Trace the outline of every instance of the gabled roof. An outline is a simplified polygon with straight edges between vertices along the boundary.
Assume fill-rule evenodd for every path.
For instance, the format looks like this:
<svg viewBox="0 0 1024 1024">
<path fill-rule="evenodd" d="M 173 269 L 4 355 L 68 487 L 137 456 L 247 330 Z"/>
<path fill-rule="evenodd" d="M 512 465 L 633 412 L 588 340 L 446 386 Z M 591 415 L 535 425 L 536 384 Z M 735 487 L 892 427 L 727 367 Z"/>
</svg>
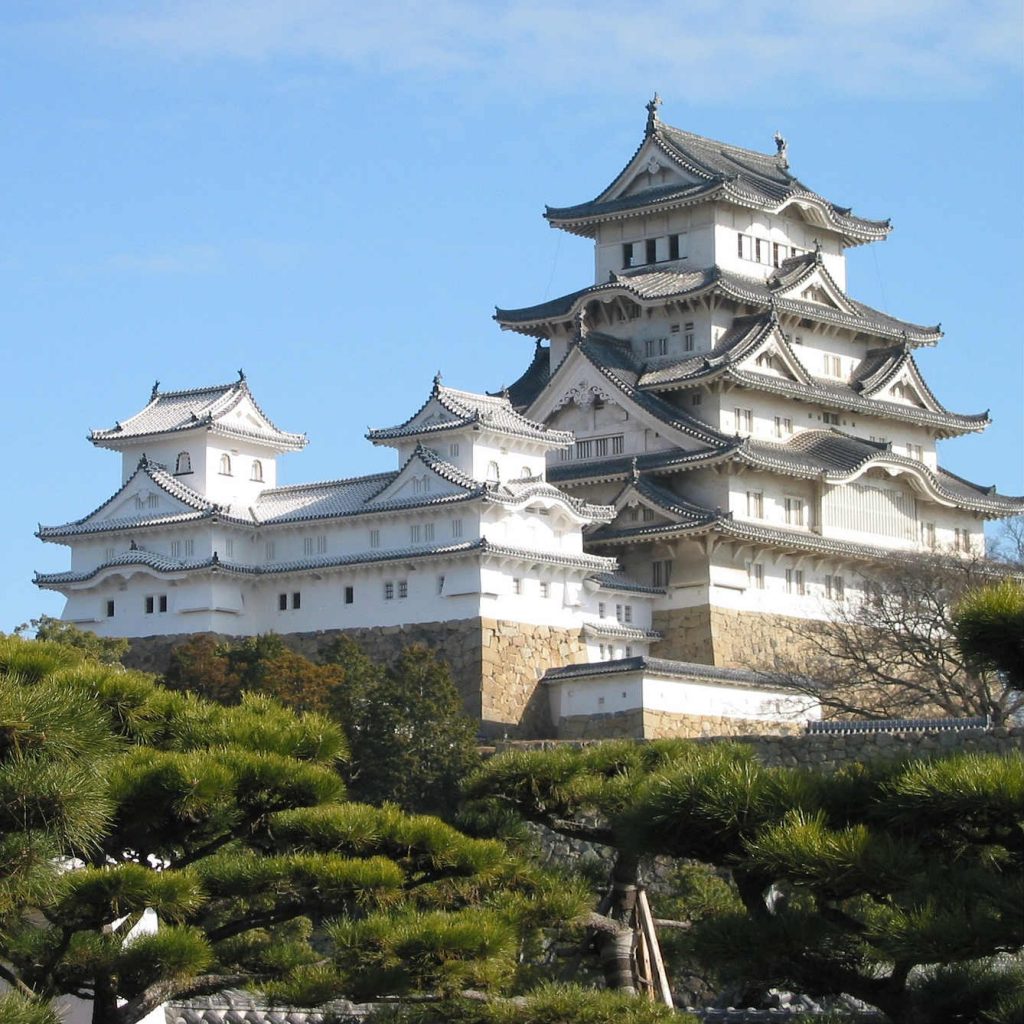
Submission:
<svg viewBox="0 0 1024 1024">
<path fill-rule="evenodd" d="M 43 540 L 57 540 L 72 536 L 153 526 L 163 526 L 211 517 L 221 511 L 221 507 L 190 488 L 168 472 L 165 468 L 143 456 L 136 469 L 124 484 L 98 507 L 78 520 L 55 526 L 39 527 L 36 536 Z M 178 505 L 177 509 L 156 515 L 147 509 L 138 509 L 138 514 L 104 518 L 101 513 L 115 505 L 125 496 L 148 484 L 164 493 Z"/>
<path fill-rule="evenodd" d="M 764 391 L 829 408 L 837 408 L 931 427 L 941 436 L 952 436 L 985 429 L 990 421 L 987 413 L 957 414 L 946 409 L 927 386 L 906 344 L 869 351 L 857 367 L 849 384 L 827 382 L 808 373 L 795 350 L 785 338 L 772 314 L 738 318 L 709 352 L 683 359 L 651 360 L 638 381 L 639 388 L 656 392 L 701 386 L 722 379 L 756 390 Z M 882 391 L 903 372 L 909 375 L 925 403 L 923 407 L 872 397 Z M 769 346 L 773 346 L 793 378 L 766 373 L 749 364 L 750 359 Z"/>
<path fill-rule="evenodd" d="M 774 309 L 781 320 L 789 316 L 883 338 L 904 339 L 913 347 L 936 344 L 942 334 L 940 326 L 926 326 L 900 320 L 847 297 L 851 313 L 835 307 L 784 295 L 779 279 L 758 280 L 716 267 L 686 270 L 685 263 L 678 262 L 628 269 L 612 275 L 612 279 L 534 306 L 517 309 L 496 309 L 494 319 L 504 328 L 536 337 L 547 337 L 554 323 L 562 324 L 572 319 L 593 300 L 611 301 L 620 296 L 648 306 L 657 306 L 668 301 L 693 302 L 715 295 L 768 312 Z"/>
<path fill-rule="evenodd" d="M 158 382 L 154 385 L 148 404 L 139 412 L 109 428 L 92 430 L 87 437 L 98 446 L 118 449 L 126 443 L 133 443 L 145 438 L 176 434 L 202 428 L 263 443 L 280 451 L 297 450 L 305 447 L 308 442 L 306 436 L 281 431 L 265 414 L 253 397 L 244 376 L 240 373 L 239 379 L 229 384 L 175 391 L 160 392 Z M 246 421 L 236 422 L 228 416 L 247 400 L 256 412 L 256 422 Z"/>
<path fill-rule="evenodd" d="M 539 395 L 548 381 L 551 371 L 550 348 L 543 346 L 538 339 L 531 363 L 520 377 L 506 389 L 507 395 L 514 408 L 522 410 L 529 407 Z"/>
<path fill-rule="evenodd" d="M 624 402 L 664 427 L 704 444 L 719 447 L 728 443 L 727 439 L 708 425 L 653 394 L 639 390 L 635 385 L 640 375 L 640 368 L 632 355 L 628 344 L 612 337 L 593 332 L 571 346 L 557 368 L 552 373 L 545 392 L 549 397 L 558 391 L 557 381 L 562 377 L 571 390 L 578 382 L 571 377 L 576 373 L 577 360 L 582 360 L 600 376 L 602 384 L 607 383 L 618 393 L 617 401 Z M 546 399 L 540 395 L 531 410 L 539 409 Z"/>
<path fill-rule="evenodd" d="M 481 429 L 544 443 L 552 447 L 563 447 L 572 443 L 573 438 L 570 432 L 549 430 L 545 425 L 528 419 L 516 410 L 507 394 L 498 395 L 480 394 L 443 387 L 439 373 L 435 378 L 430 395 L 420 408 L 404 423 L 394 427 L 367 431 L 367 438 L 375 443 L 386 443 L 467 428 Z"/>
<path fill-rule="evenodd" d="M 412 561 L 480 555 L 502 559 L 520 559 L 593 573 L 612 573 L 617 567 L 616 558 L 582 553 L 565 553 L 500 545 L 484 538 L 450 545 L 416 546 L 335 556 L 326 556 L 256 565 L 221 560 L 216 553 L 211 557 L 180 562 L 158 553 L 139 548 L 118 554 L 89 570 L 52 573 L 36 573 L 34 582 L 43 589 L 56 589 L 76 583 L 86 583 L 108 570 L 122 568 L 149 569 L 155 572 L 177 575 L 183 573 L 222 573 L 240 576 L 275 576 L 306 571 L 326 570 L 394 561 Z"/>
<path fill-rule="evenodd" d="M 646 134 L 635 152 L 618 176 L 594 200 L 569 207 L 546 207 L 545 216 L 551 225 L 592 238 L 600 222 L 715 200 L 776 214 L 795 204 L 810 222 L 839 234 L 847 246 L 886 238 L 890 230 L 890 222 L 864 219 L 812 191 L 789 172 L 784 140 L 777 140 L 778 153 L 767 154 L 723 143 L 666 125 L 653 113 L 648 119 Z M 636 191 L 626 193 L 652 159 L 673 169 L 681 180 L 666 185 L 661 178 Z"/>
<path fill-rule="evenodd" d="M 619 511 L 635 500 L 659 512 L 672 522 L 689 525 L 704 525 L 722 517 L 722 510 L 708 508 L 691 502 L 654 482 L 650 478 L 634 473 L 633 477 L 616 498 L 614 504 Z"/>
</svg>

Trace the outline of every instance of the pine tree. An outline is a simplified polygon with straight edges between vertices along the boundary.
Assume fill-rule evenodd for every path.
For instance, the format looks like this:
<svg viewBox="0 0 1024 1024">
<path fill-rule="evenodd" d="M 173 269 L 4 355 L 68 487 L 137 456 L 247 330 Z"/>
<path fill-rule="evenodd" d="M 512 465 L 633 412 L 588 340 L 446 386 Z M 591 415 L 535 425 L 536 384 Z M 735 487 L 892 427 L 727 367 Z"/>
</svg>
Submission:
<svg viewBox="0 0 1024 1024">
<path fill-rule="evenodd" d="M 693 923 L 688 936 L 690 952 L 716 968 L 721 978 L 756 992 L 775 985 L 817 995 L 852 994 L 882 1009 L 893 1021 L 930 1020 L 914 985 L 923 964 L 970 965 L 998 953 L 1018 953 L 1024 941 L 1024 756 L 964 755 L 928 762 L 851 767 L 833 774 L 761 766 L 750 750 L 731 744 L 703 745 L 679 741 L 637 745 L 613 742 L 588 749 L 509 753 L 487 763 L 470 785 L 474 796 L 496 799 L 563 835 L 604 843 L 616 849 L 615 869 L 601 914 L 621 926 L 618 932 L 597 921 L 609 986 L 630 989 L 636 981 L 622 926 L 640 858 L 655 855 L 698 861 L 730 872 L 733 901 Z"/>
<path fill-rule="evenodd" d="M 18 878 L 10 865 L 5 869 L 12 901 L 3 921 L 4 972 L 21 992 L 41 1003 L 65 993 L 92 1000 L 94 1024 L 133 1024 L 168 999 L 260 984 L 274 997 L 313 1006 L 332 997 L 405 994 L 439 999 L 469 989 L 495 995 L 521 984 L 521 956 L 542 929 L 581 913 L 584 892 L 511 856 L 500 842 L 470 839 L 437 819 L 347 802 L 337 768 L 346 750 L 340 729 L 320 714 L 293 712 L 260 694 L 228 707 L 158 687 L 148 676 L 83 660 L 70 649 L 11 639 L 4 641 L 4 683 L 15 710 L 3 735 L 17 739 L 22 759 L 33 742 L 26 709 L 52 692 L 68 694 L 80 713 L 75 731 L 62 707 L 51 713 L 50 755 L 63 769 L 26 776 L 51 797 L 66 783 L 68 812 L 54 818 L 38 843 L 37 873 Z M 104 759 L 99 781 L 84 752 L 93 733 Z M 81 774 L 90 784 L 87 821 L 78 816 L 88 791 L 70 785 Z M 156 912 L 159 928 L 146 928 L 147 911 Z M 61 854 L 63 871 L 51 870 Z"/>
</svg>

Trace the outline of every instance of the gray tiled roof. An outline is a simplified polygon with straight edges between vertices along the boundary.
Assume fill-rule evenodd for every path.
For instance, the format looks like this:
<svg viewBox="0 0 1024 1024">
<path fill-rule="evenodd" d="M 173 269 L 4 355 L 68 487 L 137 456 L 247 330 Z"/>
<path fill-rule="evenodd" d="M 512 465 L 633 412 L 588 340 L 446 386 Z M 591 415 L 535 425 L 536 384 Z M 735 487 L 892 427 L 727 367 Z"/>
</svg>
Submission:
<svg viewBox="0 0 1024 1024">
<path fill-rule="evenodd" d="M 209 517 L 219 512 L 221 508 L 187 486 L 160 465 L 143 456 L 134 472 L 120 488 L 97 508 L 79 519 L 62 525 L 39 527 L 36 536 L 43 540 L 50 540 L 77 535 L 180 523 Z M 138 485 L 140 476 L 145 477 L 152 485 L 186 506 L 191 511 L 154 515 L 141 509 L 139 516 L 126 516 L 89 522 L 98 513 L 121 495 L 134 489 Z"/>
<path fill-rule="evenodd" d="M 266 442 L 287 450 L 301 449 L 308 443 L 306 436 L 282 431 L 273 424 L 256 402 L 244 377 L 230 384 L 183 390 L 163 392 L 155 385 L 148 403 L 141 411 L 111 428 L 91 430 L 88 438 L 95 444 L 108 447 L 122 441 L 187 431 L 201 427 L 216 428 L 231 434 Z M 223 419 L 247 397 L 270 426 L 268 431 L 258 431 L 239 427 Z"/>
<path fill-rule="evenodd" d="M 869 351 L 855 369 L 850 384 L 824 382 L 807 372 L 796 353 L 778 334 L 775 320 L 768 314 L 736 318 L 730 328 L 709 352 L 687 358 L 649 361 L 638 383 L 640 388 L 659 391 L 704 384 L 714 379 L 725 378 L 748 387 L 825 406 L 934 427 L 943 437 L 984 429 L 991 422 L 987 413 L 959 414 L 950 412 L 939 402 L 922 378 L 911 353 L 905 343 Z M 772 335 L 791 357 L 803 381 L 777 376 L 735 365 L 757 351 Z M 912 406 L 867 396 L 883 387 L 908 365 L 922 394 L 934 408 Z"/>
<path fill-rule="evenodd" d="M 616 622 L 585 622 L 583 626 L 584 635 L 593 636 L 597 638 L 629 640 L 639 642 L 655 642 L 663 639 L 663 634 L 654 630 L 646 630 L 620 624 Z"/>
<path fill-rule="evenodd" d="M 912 345 L 934 345 L 941 336 L 940 327 L 920 325 L 898 319 L 848 298 L 852 313 L 814 302 L 781 296 L 778 282 L 757 280 L 715 267 L 693 270 L 685 269 L 678 263 L 656 268 L 646 266 L 620 272 L 613 279 L 535 306 L 516 309 L 497 309 L 494 317 L 502 326 L 529 334 L 546 334 L 546 321 L 568 319 L 578 305 L 590 297 L 599 297 L 604 293 L 624 292 L 638 301 L 652 303 L 670 299 L 696 299 L 712 293 L 767 311 L 774 306 L 780 316 L 789 315 L 883 337 L 904 338 Z"/>
<path fill-rule="evenodd" d="M 569 665 L 548 670 L 541 679 L 542 683 L 552 683 L 566 680 L 643 671 L 685 679 L 693 679 L 734 686 L 764 686 L 764 679 L 755 672 L 673 660 L 637 656 L 613 660 Z"/>
<path fill-rule="evenodd" d="M 639 593 L 662 596 L 666 593 L 664 589 L 639 583 L 621 571 L 616 572 L 600 573 L 593 574 L 589 579 L 598 585 L 600 589 L 612 592 Z"/>
<path fill-rule="evenodd" d="M 529 407 L 541 393 L 549 378 L 551 370 L 550 359 L 550 348 L 544 346 L 538 341 L 530 364 L 520 377 L 506 389 L 508 397 L 514 408 L 522 410 Z"/>
<path fill-rule="evenodd" d="M 496 556 L 502 558 L 520 558 L 546 564 L 599 572 L 612 572 L 618 567 L 615 558 L 581 553 L 571 554 L 496 544 L 485 538 L 453 545 L 415 546 L 379 551 L 360 552 L 343 556 L 327 556 L 253 565 L 222 560 L 215 552 L 214 557 L 197 560 L 179 561 L 141 548 L 121 553 L 89 570 L 78 572 L 70 571 L 46 574 L 37 573 L 33 582 L 44 588 L 88 581 L 108 569 L 124 566 L 145 566 L 159 572 L 212 571 L 248 576 L 271 576 L 311 570 L 325 570 L 400 560 L 410 561 L 427 558 L 465 556 L 476 554 Z"/>
<path fill-rule="evenodd" d="M 316 1008 L 303 1008 L 271 1005 L 264 996 L 239 990 L 226 990 L 216 994 L 173 1000 L 164 1006 L 164 1024 L 326 1024 L 345 1024 L 363 1020 L 375 1006 L 371 1004 L 356 1004 L 346 1000 L 336 1000 Z"/>
<path fill-rule="evenodd" d="M 592 224 L 605 219 L 625 216 L 642 209 L 658 210 L 715 199 L 723 199 L 740 205 L 775 212 L 795 198 L 816 210 L 823 224 L 840 233 L 847 244 L 858 244 L 886 237 L 890 229 L 888 221 L 869 220 L 853 215 L 849 209 L 830 202 L 812 191 L 790 173 L 777 154 L 766 154 L 720 142 L 672 127 L 655 120 L 648 135 L 666 156 L 698 181 L 657 186 L 626 196 L 612 198 L 610 194 L 622 177 L 622 171 L 602 194 L 592 201 L 570 207 L 546 208 L 545 216 L 551 223 L 585 235 L 593 234 Z M 644 142 L 627 164 L 627 168 Z"/>
<path fill-rule="evenodd" d="M 713 510 L 689 501 L 659 485 L 649 478 L 640 476 L 632 486 L 637 492 L 651 503 L 669 514 L 678 518 L 678 521 L 696 525 L 707 523 L 719 518 L 721 514 L 718 510 Z"/>
<path fill-rule="evenodd" d="M 572 443 L 572 433 L 549 430 L 545 425 L 528 419 L 515 409 L 509 397 L 502 395 L 478 394 L 444 387 L 436 377 L 431 393 L 417 412 L 401 425 L 389 428 L 368 430 L 367 438 L 376 443 L 426 435 L 472 426 L 476 426 L 501 433 L 550 443 L 555 446 L 564 446 Z M 425 425 L 415 423 L 416 418 L 434 400 L 449 414 L 450 418 Z"/>
</svg>

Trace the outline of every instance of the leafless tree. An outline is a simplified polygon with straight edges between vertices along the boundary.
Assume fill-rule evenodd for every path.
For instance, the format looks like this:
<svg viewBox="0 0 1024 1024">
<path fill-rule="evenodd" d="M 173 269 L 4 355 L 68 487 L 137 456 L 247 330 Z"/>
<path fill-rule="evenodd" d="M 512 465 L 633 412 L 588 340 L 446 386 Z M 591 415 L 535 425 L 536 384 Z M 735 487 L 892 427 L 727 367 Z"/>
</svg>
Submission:
<svg viewBox="0 0 1024 1024">
<path fill-rule="evenodd" d="M 819 699 L 826 717 L 851 717 L 879 719 L 934 716 L 967 717 L 988 716 L 997 724 L 1024 709 L 1024 694 L 1009 688 L 998 673 L 971 669 L 954 639 L 952 610 L 960 596 L 1006 574 L 1006 568 L 984 559 L 964 559 L 947 554 L 900 562 L 860 578 L 862 598 L 833 603 L 826 621 L 791 623 L 791 649 L 798 648 L 803 654 L 780 657 L 768 678 Z"/>
</svg>

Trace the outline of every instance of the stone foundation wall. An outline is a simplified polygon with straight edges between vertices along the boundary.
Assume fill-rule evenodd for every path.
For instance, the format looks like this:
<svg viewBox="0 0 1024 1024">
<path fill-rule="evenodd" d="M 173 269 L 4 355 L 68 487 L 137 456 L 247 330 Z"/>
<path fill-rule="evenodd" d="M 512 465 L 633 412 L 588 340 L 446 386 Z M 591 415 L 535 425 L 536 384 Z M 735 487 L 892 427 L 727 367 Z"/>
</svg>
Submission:
<svg viewBox="0 0 1024 1024">
<path fill-rule="evenodd" d="M 582 715 L 560 718 L 557 729 L 557 738 L 566 740 L 627 738 L 644 739 L 721 737 L 745 737 L 762 733 L 797 735 L 803 731 L 803 724 L 778 723 L 731 717 L 691 715 L 645 709 L 634 709 L 629 711 L 593 716 Z"/>
<path fill-rule="evenodd" d="M 664 639 L 654 646 L 652 653 L 655 657 L 727 667 L 756 669 L 766 671 L 775 670 L 778 656 L 797 659 L 807 657 L 807 646 L 800 638 L 815 628 L 815 622 L 793 617 L 751 612 L 742 612 L 705 605 L 691 608 L 654 612 L 653 628 L 663 633 Z"/>
<path fill-rule="evenodd" d="M 546 669 L 585 660 L 585 652 L 579 631 L 497 620 L 473 619 L 394 626 L 281 634 L 282 641 L 293 650 L 316 661 L 322 647 L 341 634 L 355 641 L 373 660 L 388 661 L 411 643 L 421 643 L 433 649 L 448 663 L 468 715 L 481 722 L 481 733 L 488 737 L 546 737 L 554 735 L 546 692 L 537 684 Z M 165 672 L 174 649 L 192 639 L 193 634 L 132 638 L 124 663 L 129 667 L 158 674 Z M 225 643 L 243 638 L 221 636 Z"/>
</svg>

